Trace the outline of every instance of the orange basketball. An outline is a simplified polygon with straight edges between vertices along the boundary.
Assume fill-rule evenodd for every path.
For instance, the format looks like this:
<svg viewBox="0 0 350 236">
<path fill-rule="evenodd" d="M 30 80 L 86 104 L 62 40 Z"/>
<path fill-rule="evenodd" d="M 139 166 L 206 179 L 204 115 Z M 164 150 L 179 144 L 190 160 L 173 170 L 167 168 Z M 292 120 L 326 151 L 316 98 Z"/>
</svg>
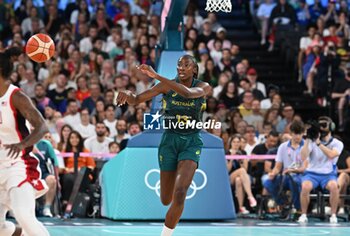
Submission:
<svg viewBox="0 0 350 236">
<path fill-rule="evenodd" d="M 53 41 L 49 36 L 45 34 L 40 33 L 34 35 L 27 41 L 26 48 L 26 53 L 30 59 L 31 58 L 34 61 L 40 63 L 44 62 L 48 60 L 54 55 L 55 49 L 55 45 Z"/>
</svg>

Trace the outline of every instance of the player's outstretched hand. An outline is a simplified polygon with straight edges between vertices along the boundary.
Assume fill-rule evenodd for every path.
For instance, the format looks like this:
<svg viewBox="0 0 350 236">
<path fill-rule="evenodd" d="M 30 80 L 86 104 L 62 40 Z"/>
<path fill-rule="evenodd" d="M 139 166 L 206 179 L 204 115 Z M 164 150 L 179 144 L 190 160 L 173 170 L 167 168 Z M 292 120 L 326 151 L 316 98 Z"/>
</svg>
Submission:
<svg viewBox="0 0 350 236">
<path fill-rule="evenodd" d="M 141 72 L 145 74 L 151 78 L 155 78 L 157 74 L 154 69 L 151 66 L 144 64 L 140 65 L 135 67 L 141 71 Z"/>
<path fill-rule="evenodd" d="M 131 96 L 132 92 L 131 94 L 131 91 L 127 90 L 123 91 L 118 92 L 117 96 L 116 97 L 116 101 L 115 101 L 117 106 L 121 106 L 125 104 L 126 103 L 129 96 Z"/>
<path fill-rule="evenodd" d="M 8 156 L 13 159 L 15 159 L 19 157 L 19 155 L 24 149 L 25 148 L 23 144 L 19 143 L 14 143 L 16 144 L 5 144 L 4 146 L 6 150 L 7 148 L 8 152 Z"/>
</svg>

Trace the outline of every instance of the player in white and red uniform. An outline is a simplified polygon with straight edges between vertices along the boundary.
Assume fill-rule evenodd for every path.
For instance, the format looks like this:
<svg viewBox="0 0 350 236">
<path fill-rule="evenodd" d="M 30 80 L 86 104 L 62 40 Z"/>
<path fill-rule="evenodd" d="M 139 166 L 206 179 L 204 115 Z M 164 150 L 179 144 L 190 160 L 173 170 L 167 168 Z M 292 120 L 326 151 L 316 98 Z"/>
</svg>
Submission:
<svg viewBox="0 0 350 236">
<path fill-rule="evenodd" d="M 17 221 L 22 228 L 25 236 L 45 236 L 49 235 L 48 230 L 35 218 L 35 199 L 46 193 L 47 189 L 46 183 L 41 178 L 41 173 L 39 167 L 39 162 L 31 152 L 34 144 L 39 141 L 47 130 L 44 120 L 29 98 L 19 89 L 11 84 L 8 79 L 13 67 L 9 54 L 5 53 L 0 53 L 0 236 L 10 236 L 14 234 L 15 228 L 13 223 L 5 220 L 6 214 L 8 210 L 12 210 Z M 35 129 L 30 134 L 26 124 L 27 119 Z"/>
</svg>

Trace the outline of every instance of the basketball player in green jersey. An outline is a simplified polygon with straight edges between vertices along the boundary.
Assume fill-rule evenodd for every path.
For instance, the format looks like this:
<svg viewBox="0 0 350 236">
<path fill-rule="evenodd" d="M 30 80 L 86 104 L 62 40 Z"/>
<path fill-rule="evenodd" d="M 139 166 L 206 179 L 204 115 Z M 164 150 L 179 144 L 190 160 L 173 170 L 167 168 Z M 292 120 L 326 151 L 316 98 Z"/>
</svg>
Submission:
<svg viewBox="0 0 350 236">
<path fill-rule="evenodd" d="M 179 123 L 183 125 L 187 122 L 200 122 L 205 108 L 205 98 L 211 89 L 208 83 L 197 80 L 198 70 L 198 66 L 194 58 L 189 55 L 184 55 L 178 60 L 177 67 L 177 77 L 173 80 L 169 80 L 156 73 L 153 68 L 147 65 L 141 65 L 137 68 L 145 74 L 160 81 L 158 84 L 138 95 L 133 94 L 129 91 L 118 92 L 117 102 L 120 106 L 126 103 L 133 105 L 150 100 L 154 97 L 160 94 L 164 94 L 163 98 L 164 120 L 169 129 L 164 132 L 159 146 L 158 157 L 160 169 L 161 200 L 164 205 L 171 205 L 166 215 L 165 222 L 161 236 L 171 236 L 178 222 L 183 211 L 186 194 L 198 166 L 199 158 L 203 144 L 199 133 L 199 129 L 192 128 L 186 129 L 181 129 Z"/>
</svg>

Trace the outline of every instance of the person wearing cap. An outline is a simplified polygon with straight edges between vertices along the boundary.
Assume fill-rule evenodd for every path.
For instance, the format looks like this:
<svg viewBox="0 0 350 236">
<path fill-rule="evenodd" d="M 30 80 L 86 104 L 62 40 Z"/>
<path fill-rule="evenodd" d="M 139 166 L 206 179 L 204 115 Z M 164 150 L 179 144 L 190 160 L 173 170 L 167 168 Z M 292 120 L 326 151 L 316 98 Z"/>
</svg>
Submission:
<svg viewBox="0 0 350 236">
<path fill-rule="evenodd" d="M 230 49 L 232 44 L 229 40 L 226 39 L 226 34 L 227 32 L 225 28 L 221 27 L 219 27 L 216 31 L 216 39 L 218 39 L 222 41 L 222 48 L 225 49 Z M 211 50 L 214 48 L 214 39 L 213 39 L 209 41 L 207 45 L 208 49 Z"/>
<path fill-rule="evenodd" d="M 257 71 L 253 68 L 249 68 L 247 72 L 247 78 L 250 82 L 252 89 L 256 89 L 260 91 L 263 95 L 265 98 L 266 96 L 266 89 L 264 84 L 260 82 L 257 82 L 257 76 L 258 78 Z"/>
</svg>

